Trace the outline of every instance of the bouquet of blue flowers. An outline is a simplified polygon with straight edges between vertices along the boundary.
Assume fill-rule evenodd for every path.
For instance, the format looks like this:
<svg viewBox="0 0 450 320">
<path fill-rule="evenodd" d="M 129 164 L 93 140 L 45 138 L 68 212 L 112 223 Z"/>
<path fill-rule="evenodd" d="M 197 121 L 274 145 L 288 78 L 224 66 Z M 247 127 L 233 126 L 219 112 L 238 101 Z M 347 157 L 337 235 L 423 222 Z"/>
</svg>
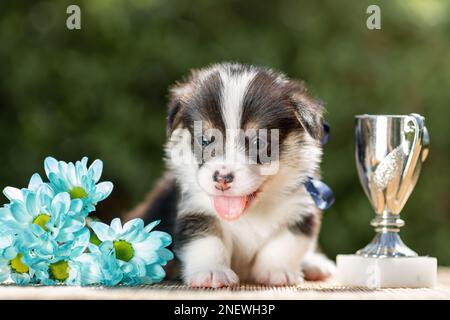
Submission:
<svg viewBox="0 0 450 320">
<path fill-rule="evenodd" d="M 146 226 L 141 219 L 134 219 L 122 225 L 120 219 L 116 218 L 108 225 L 100 222 L 90 221 L 89 214 L 94 211 L 97 204 L 108 197 L 112 191 L 114 185 L 110 182 L 99 182 L 103 168 L 102 161 L 96 160 L 88 167 L 86 157 L 75 163 L 68 163 L 49 157 L 44 162 L 45 171 L 48 181 L 44 182 L 39 174 L 35 174 L 31 177 L 28 187 L 21 189 L 6 187 L 3 192 L 10 202 L 0 208 L 0 283 L 11 282 L 18 284 L 36 284 L 53 285 L 57 284 L 76 285 L 90 285 L 94 284 L 112 286 L 122 283 L 127 285 L 148 284 L 159 282 L 166 276 L 163 267 L 174 256 L 166 247 L 171 243 L 171 236 L 164 232 L 151 230 L 160 222 L 156 221 Z"/>
</svg>

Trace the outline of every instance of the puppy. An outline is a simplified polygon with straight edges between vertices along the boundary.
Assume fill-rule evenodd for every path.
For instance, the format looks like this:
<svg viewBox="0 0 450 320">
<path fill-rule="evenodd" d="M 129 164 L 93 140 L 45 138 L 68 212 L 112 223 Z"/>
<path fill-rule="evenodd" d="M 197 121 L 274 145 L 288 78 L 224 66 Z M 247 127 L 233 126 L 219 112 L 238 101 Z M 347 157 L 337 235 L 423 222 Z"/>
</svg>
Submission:
<svg viewBox="0 0 450 320">
<path fill-rule="evenodd" d="M 320 225 L 321 213 L 302 183 L 309 177 L 318 178 L 322 152 L 321 144 L 323 107 L 307 95 L 303 83 L 288 79 L 285 75 L 266 68 L 232 63 L 222 63 L 192 72 L 187 80 L 177 84 L 171 89 L 167 121 L 168 140 L 165 148 L 168 173 L 148 199 L 129 216 L 144 216 L 146 222 L 162 219 L 161 228 L 174 235 L 174 251 L 181 264 L 181 276 L 185 283 L 194 287 L 214 287 L 231 286 L 241 281 L 272 285 L 292 285 L 300 283 L 303 279 L 322 280 L 334 273 L 334 264 L 323 255 L 315 251 Z"/>
</svg>

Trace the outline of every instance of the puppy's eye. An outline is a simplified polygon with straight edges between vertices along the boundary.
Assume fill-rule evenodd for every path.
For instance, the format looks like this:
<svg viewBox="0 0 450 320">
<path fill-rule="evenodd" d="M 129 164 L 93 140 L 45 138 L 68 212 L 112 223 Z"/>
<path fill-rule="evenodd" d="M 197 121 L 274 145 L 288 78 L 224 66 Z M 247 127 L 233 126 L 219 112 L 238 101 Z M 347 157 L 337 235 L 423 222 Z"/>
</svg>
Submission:
<svg viewBox="0 0 450 320">
<path fill-rule="evenodd" d="M 264 139 L 257 137 L 259 138 L 255 138 L 252 142 L 254 147 L 255 147 L 259 150 L 264 150 L 267 146 L 267 141 Z"/>
<path fill-rule="evenodd" d="M 211 137 L 211 139 L 209 139 L 204 135 L 203 135 L 199 138 L 199 142 L 202 147 L 205 147 L 212 143 L 214 141 L 214 137 Z"/>
</svg>

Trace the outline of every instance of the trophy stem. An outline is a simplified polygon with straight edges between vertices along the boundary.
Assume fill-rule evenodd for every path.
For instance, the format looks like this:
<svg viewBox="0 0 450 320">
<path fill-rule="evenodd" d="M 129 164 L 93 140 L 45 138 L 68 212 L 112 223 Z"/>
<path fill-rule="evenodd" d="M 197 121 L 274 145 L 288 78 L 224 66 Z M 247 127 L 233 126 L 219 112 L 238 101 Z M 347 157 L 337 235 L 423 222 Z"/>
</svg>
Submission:
<svg viewBox="0 0 450 320">
<path fill-rule="evenodd" d="M 367 257 L 375 257 L 379 258 L 390 257 L 410 257 L 417 256 L 417 253 L 406 246 L 401 239 L 398 233 L 401 227 L 405 224 L 398 214 L 386 213 L 378 214 L 376 218 L 371 221 L 371 225 L 375 228 L 376 234 L 372 242 L 362 249 L 356 252 L 358 254 Z"/>
</svg>

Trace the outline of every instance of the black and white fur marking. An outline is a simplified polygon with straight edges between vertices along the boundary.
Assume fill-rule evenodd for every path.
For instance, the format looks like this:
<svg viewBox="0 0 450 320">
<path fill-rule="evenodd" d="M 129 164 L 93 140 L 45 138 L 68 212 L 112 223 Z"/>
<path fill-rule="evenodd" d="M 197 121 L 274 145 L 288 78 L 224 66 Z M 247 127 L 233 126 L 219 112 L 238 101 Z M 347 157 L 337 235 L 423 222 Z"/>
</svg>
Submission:
<svg viewBox="0 0 450 320">
<path fill-rule="evenodd" d="M 318 280 L 326 278 L 334 272 L 334 264 L 323 255 L 315 252 L 320 225 L 321 214 L 304 188 L 303 181 L 309 176 L 318 178 L 322 151 L 320 141 L 322 134 L 322 106 L 308 96 L 302 83 L 288 79 L 285 75 L 265 68 L 231 63 L 222 63 L 203 69 L 194 71 L 186 81 L 178 84 L 171 90 L 167 124 L 168 140 L 166 147 L 168 172 L 164 180 L 148 202 L 134 212 L 134 216 L 143 214 L 147 222 L 159 218 L 166 222 L 164 230 L 174 235 L 174 250 L 181 263 L 181 276 L 184 282 L 192 286 L 211 287 L 231 286 L 241 281 L 275 285 L 297 284 L 302 281 L 304 274 L 307 279 Z M 262 175 L 259 170 L 264 164 L 229 163 L 224 161 L 224 154 L 216 154 L 201 163 L 181 164 L 173 162 L 170 156 L 175 144 L 177 129 L 184 128 L 194 134 L 194 121 L 201 121 L 209 128 L 219 128 L 226 140 L 232 140 L 227 134 L 227 129 L 279 129 L 279 156 L 277 172 L 271 175 Z M 221 219 L 214 206 L 213 198 L 221 196 L 249 197 L 249 203 L 240 217 L 232 221 Z M 230 174 L 232 181 L 226 188 L 217 188 L 217 172 Z M 246 148 L 241 145 L 233 145 L 225 151 L 235 153 L 236 159 L 244 159 Z M 185 143 L 196 143 L 196 137 Z"/>
</svg>

